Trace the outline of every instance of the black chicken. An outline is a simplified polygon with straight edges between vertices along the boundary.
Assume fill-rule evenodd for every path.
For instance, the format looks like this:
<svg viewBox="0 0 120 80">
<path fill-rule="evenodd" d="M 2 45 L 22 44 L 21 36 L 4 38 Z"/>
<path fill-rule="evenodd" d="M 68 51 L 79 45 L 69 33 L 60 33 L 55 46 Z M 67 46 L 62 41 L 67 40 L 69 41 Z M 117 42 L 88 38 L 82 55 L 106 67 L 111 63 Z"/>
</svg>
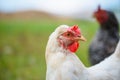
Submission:
<svg viewBox="0 0 120 80">
<path fill-rule="evenodd" d="M 100 25 L 100 27 L 98 31 L 97 32 L 97 33 L 94 38 L 89 47 L 89 58 L 92 65 L 96 64 L 103 60 L 107 57 L 111 55 L 114 51 L 119 40 L 119 25 L 117 20 L 113 12 L 101 9 L 99 5 L 98 8 L 98 9 L 95 13 L 94 11 L 94 16 Z"/>
</svg>

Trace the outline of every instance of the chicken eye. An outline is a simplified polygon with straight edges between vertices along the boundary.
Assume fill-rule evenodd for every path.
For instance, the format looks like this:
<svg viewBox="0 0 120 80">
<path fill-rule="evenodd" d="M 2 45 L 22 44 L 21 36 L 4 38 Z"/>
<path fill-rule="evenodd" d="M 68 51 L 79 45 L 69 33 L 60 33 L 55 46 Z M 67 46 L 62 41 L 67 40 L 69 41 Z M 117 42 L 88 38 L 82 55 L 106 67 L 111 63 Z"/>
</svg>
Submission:
<svg viewBox="0 0 120 80">
<path fill-rule="evenodd" d="M 67 36 L 70 36 L 70 33 L 67 33 Z"/>
<path fill-rule="evenodd" d="M 73 34 L 69 32 L 67 32 L 61 35 L 68 37 L 74 36 L 73 35 Z"/>
</svg>

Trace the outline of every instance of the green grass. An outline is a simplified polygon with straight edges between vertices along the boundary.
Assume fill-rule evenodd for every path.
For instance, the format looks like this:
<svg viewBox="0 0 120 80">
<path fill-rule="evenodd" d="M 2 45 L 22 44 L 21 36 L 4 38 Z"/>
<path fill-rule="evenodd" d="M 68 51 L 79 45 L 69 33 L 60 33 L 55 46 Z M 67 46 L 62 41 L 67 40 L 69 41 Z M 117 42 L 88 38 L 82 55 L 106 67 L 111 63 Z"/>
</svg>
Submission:
<svg viewBox="0 0 120 80">
<path fill-rule="evenodd" d="M 58 20 L 44 19 L 36 20 L 38 19 L 31 20 L 27 20 L 11 19 L 13 20 L 8 19 L 0 20 L 0 80 L 45 80 L 46 67 L 45 58 L 45 52 L 46 44 L 48 40 L 49 35 L 53 32 L 56 27 L 62 24 L 66 24 L 71 26 L 74 25 L 79 25 L 84 36 L 86 37 L 87 41 L 88 42 L 81 42 L 80 45 L 79 49 L 76 54 L 78 55 L 78 56 L 83 62 L 86 66 L 90 66 L 88 58 L 88 47 L 92 38 L 95 33 L 97 28 L 98 28 L 98 24 L 94 22 L 77 20 Z"/>
</svg>

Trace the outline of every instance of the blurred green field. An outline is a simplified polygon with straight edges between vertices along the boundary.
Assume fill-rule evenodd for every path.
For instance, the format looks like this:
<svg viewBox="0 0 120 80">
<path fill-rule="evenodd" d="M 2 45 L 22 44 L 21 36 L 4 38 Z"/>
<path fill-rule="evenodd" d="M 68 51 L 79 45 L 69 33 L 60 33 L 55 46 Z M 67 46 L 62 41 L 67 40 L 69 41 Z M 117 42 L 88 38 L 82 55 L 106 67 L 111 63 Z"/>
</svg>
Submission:
<svg viewBox="0 0 120 80">
<path fill-rule="evenodd" d="M 93 36 L 96 32 L 97 27 L 98 29 L 98 24 L 95 22 L 86 21 L 80 20 L 61 20 L 43 19 L 35 19 L 31 20 L 27 19 L 28 20 L 20 19 L 1 19 L 0 22 L 0 80 L 45 80 L 46 69 L 45 56 L 45 50 L 49 35 L 53 32 L 56 27 L 62 24 L 66 24 L 70 26 L 75 25 L 79 25 L 84 36 L 86 37 L 87 41 L 88 42 L 81 42 L 80 45 L 79 49 L 76 54 L 78 55 L 78 56 L 83 62 L 86 66 L 90 66 L 88 58 L 88 47 Z"/>
</svg>

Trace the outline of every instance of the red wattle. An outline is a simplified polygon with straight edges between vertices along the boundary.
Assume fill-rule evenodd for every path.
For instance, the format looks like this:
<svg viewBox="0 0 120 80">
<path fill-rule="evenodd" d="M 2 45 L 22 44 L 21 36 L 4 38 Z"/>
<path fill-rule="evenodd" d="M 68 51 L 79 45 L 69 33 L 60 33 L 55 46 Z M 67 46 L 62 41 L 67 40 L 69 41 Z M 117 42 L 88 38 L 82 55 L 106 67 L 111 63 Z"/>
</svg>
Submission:
<svg viewBox="0 0 120 80">
<path fill-rule="evenodd" d="M 72 45 L 68 46 L 68 49 L 72 52 L 76 52 L 79 46 L 79 43 L 78 42 L 74 42 Z"/>
</svg>

